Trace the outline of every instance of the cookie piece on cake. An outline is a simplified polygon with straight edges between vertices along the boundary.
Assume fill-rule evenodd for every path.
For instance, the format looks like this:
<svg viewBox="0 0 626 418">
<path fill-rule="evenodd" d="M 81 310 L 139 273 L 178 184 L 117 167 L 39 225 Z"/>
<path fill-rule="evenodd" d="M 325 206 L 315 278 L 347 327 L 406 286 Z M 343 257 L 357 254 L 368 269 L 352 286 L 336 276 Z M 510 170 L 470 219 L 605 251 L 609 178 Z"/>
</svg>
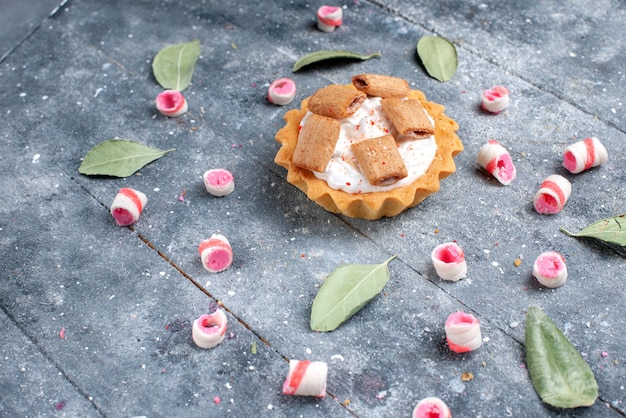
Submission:
<svg viewBox="0 0 626 418">
<path fill-rule="evenodd" d="M 394 184 L 408 175 L 406 167 L 398 150 L 394 137 L 390 135 L 380 137 L 367 139 L 352 144 L 351 148 L 361 169 L 365 175 L 369 183 L 377 186 Z"/>
<path fill-rule="evenodd" d="M 352 82 L 355 87 L 369 96 L 375 96 L 385 98 L 395 97 L 396 98 L 404 98 L 409 94 L 410 90 L 408 82 L 401 78 L 384 75 L 374 74 L 361 74 L 352 77 Z"/>
<path fill-rule="evenodd" d="M 419 101 L 415 100 L 405 100 L 397 98 L 382 98 L 381 103 L 382 109 L 388 116 L 399 133 L 406 136 L 419 139 L 428 137 L 434 134 L 434 128 L 432 124 Z"/>
<path fill-rule="evenodd" d="M 310 99 L 308 104 L 308 108 L 312 113 L 337 119 L 342 119 L 350 116 L 359 108 L 368 95 L 364 93 L 344 85 L 338 85 L 334 84 L 322 88 L 316 91 Z"/>
</svg>

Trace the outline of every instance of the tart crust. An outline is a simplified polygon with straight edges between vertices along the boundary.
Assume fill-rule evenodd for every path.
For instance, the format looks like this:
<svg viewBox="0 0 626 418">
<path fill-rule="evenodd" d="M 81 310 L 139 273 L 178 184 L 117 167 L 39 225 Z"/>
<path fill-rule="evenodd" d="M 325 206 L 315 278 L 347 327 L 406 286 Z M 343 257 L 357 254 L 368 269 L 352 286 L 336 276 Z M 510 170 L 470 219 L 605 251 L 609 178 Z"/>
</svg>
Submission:
<svg viewBox="0 0 626 418">
<path fill-rule="evenodd" d="M 349 217 L 376 220 L 385 216 L 392 217 L 411 207 L 418 205 L 428 196 L 438 191 L 440 187 L 440 180 L 456 172 L 454 157 L 463 151 L 463 145 L 456 133 L 459 124 L 444 114 L 444 106 L 426 100 L 425 94 L 418 90 L 412 90 L 407 97 L 418 100 L 434 121 L 437 150 L 434 158 L 428 170 L 411 184 L 388 191 L 354 194 L 330 188 L 325 181 L 317 178 L 311 171 L 297 167 L 291 162 L 298 139 L 299 127 L 301 121 L 306 114 L 309 98 L 303 100 L 300 109 L 292 109 L 285 114 L 286 125 L 277 132 L 275 139 L 282 145 L 274 159 L 275 163 L 288 170 L 287 181 L 301 190 L 312 200 L 330 212 L 345 215 Z M 350 84 L 350 88 L 356 88 Z"/>
</svg>

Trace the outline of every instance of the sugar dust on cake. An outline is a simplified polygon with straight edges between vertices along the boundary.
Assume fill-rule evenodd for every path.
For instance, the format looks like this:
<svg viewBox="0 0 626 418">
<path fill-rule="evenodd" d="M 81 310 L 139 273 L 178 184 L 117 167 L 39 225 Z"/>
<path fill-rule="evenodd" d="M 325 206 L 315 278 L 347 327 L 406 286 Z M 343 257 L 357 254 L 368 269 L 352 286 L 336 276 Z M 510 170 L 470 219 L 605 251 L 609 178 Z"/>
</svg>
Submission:
<svg viewBox="0 0 626 418">
<path fill-rule="evenodd" d="M 303 101 L 301 109 L 290 110 L 285 116 L 287 124 L 275 136 L 282 146 L 275 158 L 276 163 L 288 169 L 288 181 L 304 191 L 308 197 L 329 211 L 357 218 L 376 219 L 385 216 L 395 216 L 407 208 L 417 205 L 426 197 L 439 190 L 439 180 L 455 172 L 454 157 L 464 149 L 456 133 L 458 124 L 443 114 L 444 107 L 426 100 L 422 92 L 410 89 L 409 84 L 401 78 L 374 74 L 363 74 L 353 77 L 351 86 L 334 84 L 322 88 Z"/>
</svg>

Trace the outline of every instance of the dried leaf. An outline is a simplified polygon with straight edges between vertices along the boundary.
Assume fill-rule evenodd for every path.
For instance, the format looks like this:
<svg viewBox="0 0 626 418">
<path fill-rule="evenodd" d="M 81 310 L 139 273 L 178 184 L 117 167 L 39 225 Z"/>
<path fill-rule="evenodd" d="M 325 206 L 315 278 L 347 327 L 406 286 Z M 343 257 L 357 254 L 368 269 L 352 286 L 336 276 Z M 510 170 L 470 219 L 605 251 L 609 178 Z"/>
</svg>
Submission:
<svg viewBox="0 0 626 418">
<path fill-rule="evenodd" d="M 626 247 L 626 214 L 624 214 L 600 220 L 589 225 L 577 233 L 570 232 L 563 228 L 560 228 L 560 231 L 572 237 L 587 237 L 597 239 L 612 244 L 616 244 L 619 246 Z"/>
<path fill-rule="evenodd" d="M 424 36 L 418 41 L 417 48 L 417 53 L 421 60 L 429 75 L 441 82 L 449 81 L 454 75 L 457 69 L 458 63 L 456 48 L 452 43 L 443 37 L 433 36 Z"/>
<path fill-rule="evenodd" d="M 537 307 L 529 307 L 526 319 L 525 339 L 526 361 L 533 386 L 543 401 L 550 405 L 561 408 L 573 408 L 593 405 L 598 395 L 598 388 L 595 378 L 591 369 L 576 349 L 546 314 Z"/>
<path fill-rule="evenodd" d="M 153 61 L 152 65 L 153 73 L 157 81 L 163 88 L 181 91 L 187 88 L 190 84 L 197 60 L 200 54 L 200 43 L 197 39 L 190 42 L 173 45 L 167 47 L 158 52 Z"/>
<path fill-rule="evenodd" d="M 341 50 L 323 50 L 315 52 L 306 55 L 297 60 L 292 69 L 292 72 L 296 72 L 302 68 L 311 64 L 327 60 L 338 59 L 346 59 L 367 60 L 376 57 L 380 57 L 382 53 L 374 53 L 367 55 L 363 55 L 353 52 Z"/>
<path fill-rule="evenodd" d="M 117 177 L 126 177 L 131 175 L 149 163 L 174 150 L 175 149 L 163 150 L 153 148 L 128 140 L 108 140 L 97 145 L 88 152 L 79 168 L 79 172 L 86 175 L 105 175 Z"/>
<path fill-rule="evenodd" d="M 342 266 L 334 270 L 326 279 L 315 298 L 312 306 L 310 326 L 314 331 L 332 331 L 356 313 L 368 302 L 381 292 L 389 278 L 388 263 L 397 256 L 393 256 L 381 264 L 354 264 Z"/>
</svg>

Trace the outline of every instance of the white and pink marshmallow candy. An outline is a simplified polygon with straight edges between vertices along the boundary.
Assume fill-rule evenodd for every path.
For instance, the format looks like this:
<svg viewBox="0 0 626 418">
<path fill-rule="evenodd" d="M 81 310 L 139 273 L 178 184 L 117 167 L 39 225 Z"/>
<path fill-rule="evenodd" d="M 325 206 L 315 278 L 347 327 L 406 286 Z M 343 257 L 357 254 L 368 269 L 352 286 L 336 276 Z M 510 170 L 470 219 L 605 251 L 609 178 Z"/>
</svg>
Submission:
<svg viewBox="0 0 626 418">
<path fill-rule="evenodd" d="M 420 400 L 416 406 L 413 411 L 412 418 L 451 418 L 451 412 L 448 406 L 440 399 L 436 397 L 428 397 Z"/>
<path fill-rule="evenodd" d="M 295 83 L 292 79 L 286 78 L 280 78 L 271 83 L 268 89 L 267 97 L 270 102 L 274 104 L 283 106 L 289 104 L 294 100 L 296 93 L 296 88 Z"/>
<path fill-rule="evenodd" d="M 539 189 L 535 195 L 533 200 L 533 204 L 536 211 L 541 214 L 556 214 L 560 212 L 571 195 L 572 187 L 570 182 L 564 177 L 560 175 L 550 175 L 542 182 Z"/>
<path fill-rule="evenodd" d="M 317 25 L 320 30 L 324 32 L 332 32 L 336 27 L 341 26 L 342 22 L 342 17 L 343 13 L 341 7 L 324 5 L 320 7 L 317 11 Z"/>
<path fill-rule="evenodd" d="M 509 106 L 509 93 L 507 89 L 503 86 L 495 86 L 482 92 L 482 108 L 487 111 L 491 113 L 497 114 L 501 112 Z"/>
<path fill-rule="evenodd" d="M 441 279 L 448 281 L 458 281 L 466 276 L 467 272 L 467 265 L 463 251 L 459 245 L 453 242 L 438 245 L 431 253 L 431 258 L 437 274 Z"/>
<path fill-rule="evenodd" d="M 159 111 L 166 116 L 173 117 L 177 117 L 187 112 L 188 108 L 188 105 L 184 97 L 180 91 L 174 90 L 165 90 L 156 97 L 156 106 Z"/>
<path fill-rule="evenodd" d="M 590 137 L 575 143 L 567 147 L 564 152 L 562 165 L 573 174 L 577 174 L 589 169 L 600 165 L 604 163 L 608 160 L 608 154 L 606 149 L 597 137 Z"/>
<path fill-rule="evenodd" d="M 327 363 L 318 361 L 312 362 L 308 360 L 289 360 L 289 371 L 283 386 L 283 394 L 288 395 L 313 396 L 320 398 L 326 397 L 326 383 L 328 370 Z"/>
<path fill-rule="evenodd" d="M 225 196 L 233 192 L 235 187 L 234 177 L 230 171 L 221 168 L 219 169 L 211 169 L 203 173 L 203 181 L 207 191 L 214 196 L 219 197 Z"/>
<path fill-rule="evenodd" d="M 482 337 L 480 327 L 479 320 L 472 315 L 461 311 L 450 314 L 445 323 L 445 329 L 448 346 L 451 350 L 457 353 L 464 353 L 478 349 L 482 344 Z"/>
<path fill-rule="evenodd" d="M 127 226 L 137 222 L 147 202 L 147 198 L 145 194 L 132 188 L 120 188 L 111 205 L 110 211 L 116 222 L 120 226 Z"/>
<path fill-rule="evenodd" d="M 233 252 L 228 240 L 226 237 L 220 234 L 213 234 L 210 238 L 201 242 L 198 248 L 202 263 L 205 269 L 212 273 L 217 273 L 226 270 L 232 265 L 233 259 Z"/>
<path fill-rule="evenodd" d="M 568 275 L 564 257 L 560 253 L 553 251 L 541 253 L 535 260 L 532 273 L 539 283 L 546 287 L 551 288 L 559 287 L 565 284 Z"/>
<path fill-rule="evenodd" d="M 499 181 L 502 185 L 508 185 L 516 178 L 516 169 L 508 151 L 498 141 L 491 139 L 479 149 L 477 160 L 479 165 Z"/>
<path fill-rule="evenodd" d="M 206 314 L 202 315 L 194 321 L 192 328 L 192 338 L 196 345 L 202 348 L 212 348 L 218 345 L 224 340 L 227 327 L 227 317 L 222 309 L 218 309 L 211 314 Z"/>
</svg>

